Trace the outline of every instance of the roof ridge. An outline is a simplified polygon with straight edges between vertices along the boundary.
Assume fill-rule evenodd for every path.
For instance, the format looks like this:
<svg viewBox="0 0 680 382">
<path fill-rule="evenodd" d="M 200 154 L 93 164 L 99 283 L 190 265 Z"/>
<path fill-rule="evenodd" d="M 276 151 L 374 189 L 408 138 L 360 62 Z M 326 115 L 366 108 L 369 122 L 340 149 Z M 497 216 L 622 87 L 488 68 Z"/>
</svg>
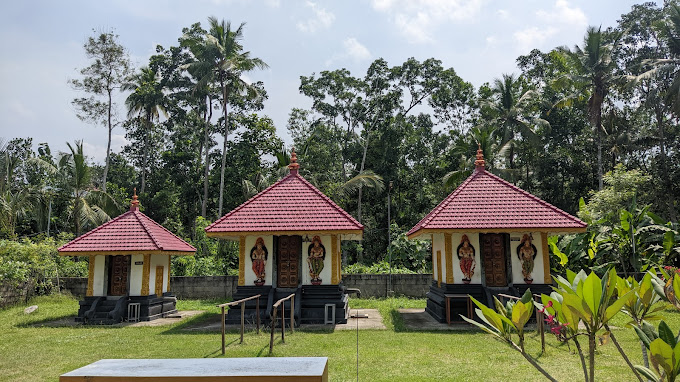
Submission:
<svg viewBox="0 0 680 382">
<path fill-rule="evenodd" d="M 295 174 L 307 187 L 325 200 L 329 205 L 349 219 L 351 223 L 357 226 L 357 228 L 362 229 L 364 225 L 362 224 L 347 212 L 336 204 L 333 200 L 319 190 L 307 180 L 299 174 Z"/>
<path fill-rule="evenodd" d="M 474 177 L 481 173 L 480 171 L 473 170 L 473 173 L 464 181 L 452 192 L 446 197 L 426 215 L 410 230 L 406 233 L 409 234 L 415 232 L 428 223 L 442 210 L 451 203 L 454 197 L 462 191 L 470 182 Z"/>
<path fill-rule="evenodd" d="M 488 173 L 489 176 L 496 181 L 517 191 L 529 197 L 535 201 L 557 212 L 571 220 L 577 223 L 581 223 L 585 225 L 586 223 L 580 219 L 555 206 L 548 202 L 532 194 L 527 191 L 520 188 L 492 173 Z"/>
<path fill-rule="evenodd" d="M 163 250 L 163 248 L 155 237 L 152 232 L 151 233 L 147 224 L 135 213 L 139 213 L 141 216 L 146 217 L 142 212 L 137 210 L 138 211 L 132 211 L 135 217 L 142 226 L 144 230 L 154 244 L 159 250 Z"/>
<path fill-rule="evenodd" d="M 58 248 L 58 252 L 59 251 L 72 245 L 80 241 L 86 237 L 100 230 L 116 221 L 120 219 L 124 216 L 133 211 L 127 211 L 122 214 L 114 218 L 113 218 L 97 227 L 81 235 L 65 244 Z"/>
<path fill-rule="evenodd" d="M 267 193 L 273 188 L 279 184 L 285 181 L 294 174 L 289 174 L 268 187 L 264 190 L 258 193 L 241 204 L 228 213 L 221 217 L 216 220 L 203 230 L 207 231 L 213 227 L 237 212 L 247 205 L 263 196 L 263 195 Z"/>
</svg>

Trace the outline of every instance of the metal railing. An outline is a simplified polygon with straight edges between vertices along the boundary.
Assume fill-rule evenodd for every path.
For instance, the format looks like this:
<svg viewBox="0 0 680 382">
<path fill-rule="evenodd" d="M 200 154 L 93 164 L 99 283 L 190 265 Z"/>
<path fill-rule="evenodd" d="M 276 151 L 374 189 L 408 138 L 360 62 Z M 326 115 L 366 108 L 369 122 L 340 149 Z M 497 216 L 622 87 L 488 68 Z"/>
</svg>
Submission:
<svg viewBox="0 0 680 382">
<path fill-rule="evenodd" d="M 290 322 L 291 332 L 294 332 L 294 313 L 295 293 L 288 296 L 278 300 L 274 303 L 272 307 L 271 324 L 270 345 L 269 354 L 271 355 L 273 351 L 274 342 L 274 338 L 277 320 L 277 312 L 280 305 L 281 307 L 281 318 L 282 322 L 281 329 L 281 339 L 282 343 L 285 343 L 285 328 L 286 324 L 285 319 L 285 310 L 282 304 L 287 300 L 291 299 L 290 306 Z"/>
<path fill-rule="evenodd" d="M 256 301 L 256 324 L 257 332 L 259 335 L 260 323 L 260 308 L 259 299 L 262 295 L 259 294 L 243 299 L 223 304 L 221 304 L 216 306 L 221 308 L 221 320 L 222 354 L 225 354 L 225 307 L 229 307 L 241 304 L 240 305 L 241 309 L 241 320 L 240 343 L 244 343 L 243 342 L 245 327 L 245 302 L 255 299 Z"/>
</svg>

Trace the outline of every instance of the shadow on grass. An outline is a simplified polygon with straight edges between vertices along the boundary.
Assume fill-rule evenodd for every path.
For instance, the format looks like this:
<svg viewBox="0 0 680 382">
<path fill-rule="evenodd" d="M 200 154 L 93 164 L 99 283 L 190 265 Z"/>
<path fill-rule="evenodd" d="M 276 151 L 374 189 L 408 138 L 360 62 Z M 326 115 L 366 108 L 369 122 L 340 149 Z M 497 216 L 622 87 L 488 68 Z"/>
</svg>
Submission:
<svg viewBox="0 0 680 382">
<path fill-rule="evenodd" d="M 217 313 L 205 312 L 186 319 L 181 322 L 174 325 L 167 330 L 163 331 L 161 334 L 165 335 L 186 334 L 204 334 L 208 332 L 220 331 L 220 327 L 212 328 L 214 327 L 208 326 L 213 323 L 220 323 L 221 314 Z"/>
<path fill-rule="evenodd" d="M 48 328 L 67 327 L 76 327 L 85 326 L 81 323 L 76 323 L 74 314 L 67 314 L 42 318 L 30 319 L 26 321 L 18 323 L 14 325 L 17 328 L 27 328 L 44 327 Z"/>
</svg>

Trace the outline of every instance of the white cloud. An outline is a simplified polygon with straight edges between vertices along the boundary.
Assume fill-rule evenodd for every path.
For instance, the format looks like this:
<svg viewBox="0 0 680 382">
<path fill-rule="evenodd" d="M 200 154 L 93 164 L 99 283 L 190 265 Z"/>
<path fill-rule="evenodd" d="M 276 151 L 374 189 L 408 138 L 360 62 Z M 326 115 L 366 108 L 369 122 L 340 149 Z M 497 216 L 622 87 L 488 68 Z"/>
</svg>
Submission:
<svg viewBox="0 0 680 382">
<path fill-rule="evenodd" d="M 83 151 L 86 157 L 94 162 L 104 164 L 106 157 L 106 147 L 104 143 L 104 145 L 92 144 L 87 142 L 83 142 Z M 121 152 L 123 147 L 124 146 L 130 143 L 125 137 L 124 135 L 112 134 L 111 145 L 111 152 L 116 153 Z"/>
<path fill-rule="evenodd" d="M 36 118 L 34 111 L 27 107 L 21 102 L 14 100 L 9 105 L 9 111 L 17 114 L 18 117 L 23 118 L 28 118 L 32 120 Z"/>
<path fill-rule="evenodd" d="M 542 46 L 543 43 L 550 37 L 554 35 L 558 31 L 554 28 L 546 28 L 530 27 L 513 33 L 513 36 L 522 51 Z"/>
<path fill-rule="evenodd" d="M 491 36 L 487 36 L 485 40 L 488 45 L 494 45 L 498 43 L 498 39 L 496 36 L 492 35 Z"/>
<path fill-rule="evenodd" d="M 350 57 L 356 61 L 360 61 L 368 59 L 371 57 L 370 51 L 355 38 L 348 38 L 343 41 L 343 45 L 345 49 L 345 53 Z"/>
<path fill-rule="evenodd" d="M 554 7 L 550 11 L 538 10 L 536 14 L 538 18 L 543 20 L 548 24 L 562 24 L 574 27 L 583 28 L 587 27 L 587 18 L 584 12 L 580 8 L 576 7 L 571 8 L 566 0 L 556 0 Z"/>
<path fill-rule="evenodd" d="M 508 20 L 510 15 L 508 11 L 503 9 L 500 9 L 496 11 L 496 14 L 503 20 Z"/>
<path fill-rule="evenodd" d="M 266 0 L 265 3 L 270 7 L 275 8 L 279 8 L 281 4 L 280 0 Z"/>
<path fill-rule="evenodd" d="M 406 38 L 408 42 L 418 44 L 434 42 L 433 31 L 440 25 L 447 22 L 460 22 L 471 21 L 479 14 L 485 0 L 372 0 L 372 6 L 376 11 L 386 13 L 390 16 L 391 20 Z"/>
<path fill-rule="evenodd" d="M 352 60 L 356 63 L 358 62 L 367 60 L 371 58 L 371 54 L 369 50 L 355 38 L 349 37 L 343 40 L 343 44 L 344 50 L 340 53 L 336 53 L 330 58 L 325 61 L 325 66 L 329 67 L 340 61 Z"/>
<path fill-rule="evenodd" d="M 317 31 L 317 30 L 329 28 L 333 23 L 335 19 L 335 15 L 331 12 L 327 11 L 325 8 L 321 8 L 315 3 L 308 1 L 305 5 L 313 10 L 314 16 L 311 18 L 303 22 L 299 22 L 296 24 L 296 28 L 301 31 L 307 33 L 313 33 Z"/>
</svg>

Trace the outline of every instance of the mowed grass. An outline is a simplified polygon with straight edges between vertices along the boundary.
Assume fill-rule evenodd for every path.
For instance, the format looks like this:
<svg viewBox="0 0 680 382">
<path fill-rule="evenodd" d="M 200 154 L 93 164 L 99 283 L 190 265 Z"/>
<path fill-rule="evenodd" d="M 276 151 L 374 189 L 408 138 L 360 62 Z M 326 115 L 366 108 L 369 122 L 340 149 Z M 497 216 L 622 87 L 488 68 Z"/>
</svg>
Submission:
<svg viewBox="0 0 680 382">
<path fill-rule="evenodd" d="M 78 306 L 77 299 L 65 296 L 46 296 L 36 298 L 27 304 L 0 310 L 0 381 L 57 381 L 59 375 L 103 358 L 190 358 L 221 357 L 219 332 L 192 332 L 185 330 L 187 326 L 216 318 L 219 310 L 214 306 L 225 301 L 179 301 L 179 310 L 204 310 L 208 312 L 182 323 L 159 327 L 111 327 L 93 326 L 56 327 L 40 326 L 49 321 L 75 316 Z M 351 299 L 351 308 L 377 308 L 383 316 L 387 330 L 363 330 L 358 333 L 359 380 L 366 381 L 540 381 L 545 379 L 525 361 L 520 354 L 486 334 L 477 331 L 427 332 L 406 330 L 396 308 L 425 307 L 424 299 L 391 298 L 387 299 Z M 307 331 L 303 329 L 287 335 L 285 345 L 277 335 L 273 356 L 323 356 L 329 358 L 329 375 L 331 381 L 351 381 L 357 379 L 357 331 Z M 538 333 L 532 331 L 528 334 L 527 349 L 559 381 L 582 381 L 580 364 L 574 349 L 560 344 L 550 335 L 546 334 L 547 352 L 541 356 Z M 612 343 L 599 347 L 596 359 L 596 381 L 631 381 L 635 379 Z M 269 333 L 247 332 L 244 344 L 238 344 L 238 333 L 230 332 L 227 337 L 226 357 L 268 357 Z M 620 327 L 613 332 L 635 364 L 641 364 L 640 346 L 632 329 L 623 329 L 626 319 L 620 314 L 611 324 Z M 662 312 L 673 330 L 680 329 L 680 314 L 669 309 Z M 40 308 L 31 315 L 24 315 L 23 308 L 36 303 Z"/>
</svg>

